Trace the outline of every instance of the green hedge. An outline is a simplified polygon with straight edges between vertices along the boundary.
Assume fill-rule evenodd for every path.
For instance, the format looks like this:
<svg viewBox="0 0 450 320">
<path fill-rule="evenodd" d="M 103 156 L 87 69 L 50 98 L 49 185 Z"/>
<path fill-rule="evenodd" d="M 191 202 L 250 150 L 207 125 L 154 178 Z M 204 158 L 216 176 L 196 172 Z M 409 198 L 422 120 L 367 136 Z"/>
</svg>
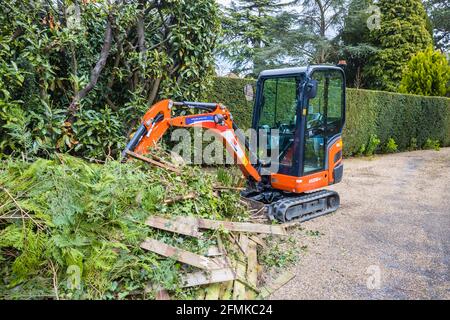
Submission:
<svg viewBox="0 0 450 320">
<path fill-rule="evenodd" d="M 389 139 L 393 138 L 397 144 L 399 151 L 409 150 L 415 143 L 420 149 L 428 139 L 438 140 L 442 146 L 450 146 L 450 99 L 442 97 L 428 97 L 377 91 L 347 89 L 347 119 L 344 131 L 344 152 L 347 156 L 356 154 L 367 145 L 372 135 L 376 135 L 381 141 L 379 150 L 386 145 Z M 249 83 L 255 85 L 255 81 L 250 79 L 216 78 L 212 89 L 207 99 L 209 101 L 222 103 L 228 106 L 231 111 L 238 126 L 245 129 L 251 126 L 253 104 L 246 101 L 242 88 Z"/>
</svg>

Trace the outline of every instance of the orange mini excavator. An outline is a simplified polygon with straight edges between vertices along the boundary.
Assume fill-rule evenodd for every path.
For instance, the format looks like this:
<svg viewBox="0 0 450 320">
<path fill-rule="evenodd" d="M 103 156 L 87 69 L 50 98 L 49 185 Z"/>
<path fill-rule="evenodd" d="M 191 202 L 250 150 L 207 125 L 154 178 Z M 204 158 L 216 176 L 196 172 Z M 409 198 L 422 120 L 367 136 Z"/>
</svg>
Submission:
<svg viewBox="0 0 450 320">
<path fill-rule="evenodd" d="M 247 189 L 241 193 L 244 198 L 265 203 L 269 217 L 285 222 L 295 220 L 305 221 L 337 210 L 340 203 L 339 195 L 333 191 L 323 190 L 324 187 L 341 182 L 343 175 L 342 152 L 342 132 L 345 121 L 345 75 L 342 66 L 316 65 L 305 67 L 281 69 L 263 71 L 258 77 L 253 116 L 252 127 L 257 133 L 257 150 L 250 150 L 247 138 L 239 139 L 237 135 L 237 127 L 229 110 L 224 105 L 213 103 L 161 101 L 151 107 L 143 117 L 141 124 L 124 151 L 124 156 L 130 151 L 144 156 L 157 142 L 170 127 L 199 127 L 210 129 L 222 139 L 248 181 Z M 174 115 L 174 109 L 193 108 L 197 114 L 183 115 Z"/>
</svg>

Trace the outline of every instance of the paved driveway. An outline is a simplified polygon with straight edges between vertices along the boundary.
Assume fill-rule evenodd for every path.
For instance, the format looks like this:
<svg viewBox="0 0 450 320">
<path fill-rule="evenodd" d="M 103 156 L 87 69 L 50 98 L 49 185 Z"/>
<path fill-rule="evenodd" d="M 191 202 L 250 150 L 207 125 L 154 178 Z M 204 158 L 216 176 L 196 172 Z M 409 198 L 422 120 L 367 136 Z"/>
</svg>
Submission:
<svg viewBox="0 0 450 320">
<path fill-rule="evenodd" d="M 292 231 L 299 244 L 308 246 L 307 251 L 301 254 L 299 262 L 293 269 L 296 277 L 273 295 L 272 299 L 450 299 L 450 147 L 438 151 L 420 151 L 383 156 L 378 156 L 372 159 L 350 159 L 345 161 L 344 182 L 331 188 L 340 193 L 342 206 L 338 212 L 303 224 L 303 230 L 299 229 Z"/>
</svg>

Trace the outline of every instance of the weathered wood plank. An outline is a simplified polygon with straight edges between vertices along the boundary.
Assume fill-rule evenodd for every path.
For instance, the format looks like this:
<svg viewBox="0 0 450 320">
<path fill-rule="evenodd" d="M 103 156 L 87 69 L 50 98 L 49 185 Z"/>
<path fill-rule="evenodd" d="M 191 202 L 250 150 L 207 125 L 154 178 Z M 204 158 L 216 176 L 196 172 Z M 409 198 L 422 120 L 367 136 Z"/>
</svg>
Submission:
<svg viewBox="0 0 450 320">
<path fill-rule="evenodd" d="M 219 295 L 219 299 L 222 300 L 231 300 L 232 296 L 233 286 L 233 281 L 229 281 L 221 284 L 221 290 Z"/>
<path fill-rule="evenodd" d="M 252 236 L 249 237 L 250 241 L 251 240 L 262 247 L 265 248 L 267 247 L 266 243 L 261 239 L 258 237 L 252 235 Z"/>
<path fill-rule="evenodd" d="M 224 269 L 220 269 L 208 271 L 200 271 L 187 274 L 181 275 L 181 279 L 182 287 L 187 287 L 198 286 L 208 284 L 232 281 L 236 279 L 236 272 L 231 268 L 226 268 Z"/>
<path fill-rule="evenodd" d="M 236 280 L 235 282 L 234 280 L 233 296 L 233 300 L 245 300 L 246 298 L 245 285 L 240 281 Z M 236 273 L 237 279 L 244 279 L 245 277 L 246 271 L 246 267 L 244 263 L 239 261 L 236 264 Z"/>
<path fill-rule="evenodd" d="M 163 256 L 173 258 L 183 263 L 197 267 L 201 269 L 208 270 L 214 270 L 223 268 L 223 263 L 218 263 L 218 261 L 213 260 L 203 256 L 171 246 L 157 240 L 148 238 L 139 246 L 142 248 L 154 252 Z"/>
<path fill-rule="evenodd" d="M 283 235 L 287 235 L 286 229 L 278 225 L 260 224 L 246 222 L 242 222 L 220 221 L 190 217 L 176 217 L 177 220 L 183 222 L 187 223 L 196 224 L 199 229 L 206 229 L 217 230 L 222 228 L 231 231 L 240 232 L 257 233 L 270 234 Z"/>
<path fill-rule="evenodd" d="M 246 264 L 242 261 L 245 261 L 245 256 L 242 254 L 237 254 L 240 256 L 240 260 L 236 261 L 236 267 L 237 281 L 234 282 L 233 297 L 234 300 L 242 300 L 246 299 L 246 295 L 245 286 L 242 281 L 239 281 L 239 279 L 246 279 Z M 245 234 L 240 234 L 239 241 L 239 246 L 243 253 L 246 254 L 249 240 Z"/>
<path fill-rule="evenodd" d="M 273 293 L 279 289 L 296 276 L 292 273 L 288 271 L 286 271 L 277 278 L 272 284 L 264 286 L 264 287 L 260 289 L 260 293 L 258 297 L 258 298 L 262 299 L 266 299 L 268 297 Z"/>
<path fill-rule="evenodd" d="M 170 297 L 170 296 L 166 290 L 165 289 L 161 289 L 157 291 L 155 295 L 155 300 L 171 300 Z"/>
<path fill-rule="evenodd" d="M 221 287 L 219 283 L 209 285 L 206 289 L 206 293 L 205 300 L 219 300 L 220 288 Z"/>
<path fill-rule="evenodd" d="M 241 247 L 244 254 L 246 256 L 248 255 L 249 239 L 246 235 L 242 234 L 240 234 L 239 241 L 240 247 Z"/>
<path fill-rule="evenodd" d="M 203 234 L 197 230 L 199 229 L 193 224 L 182 223 L 178 221 L 167 219 L 161 217 L 155 216 L 150 216 L 145 223 L 145 224 L 154 228 L 185 235 L 200 238 Z"/>
<path fill-rule="evenodd" d="M 258 271 L 257 252 L 257 243 L 251 240 L 248 242 L 247 251 L 247 279 L 250 284 L 254 287 L 256 288 L 257 286 Z M 252 300 L 256 298 L 256 293 L 251 290 L 247 290 L 247 299 Z"/>
<path fill-rule="evenodd" d="M 173 172 L 177 174 L 181 174 L 181 171 L 176 168 L 149 158 L 138 154 L 128 150 L 127 152 L 126 150 L 126 154 L 134 158 L 145 162 L 159 167 Z"/>
<path fill-rule="evenodd" d="M 197 300 L 205 300 L 205 297 L 206 293 L 204 288 L 199 288 L 197 291 L 194 299 Z"/>
<path fill-rule="evenodd" d="M 210 247 L 209 247 L 207 252 L 206 255 L 206 256 L 210 257 L 223 256 L 223 251 L 222 253 L 218 246 L 212 246 Z"/>
</svg>

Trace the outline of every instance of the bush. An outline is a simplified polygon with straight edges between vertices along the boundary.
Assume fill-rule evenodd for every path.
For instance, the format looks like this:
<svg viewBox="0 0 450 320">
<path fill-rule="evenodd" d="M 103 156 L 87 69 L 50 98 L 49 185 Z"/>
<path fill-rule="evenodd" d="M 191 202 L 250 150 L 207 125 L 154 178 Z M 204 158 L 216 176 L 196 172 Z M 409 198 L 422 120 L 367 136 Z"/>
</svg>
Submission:
<svg viewBox="0 0 450 320">
<path fill-rule="evenodd" d="M 374 141 L 374 137 L 380 140 L 380 145 L 386 146 L 391 138 L 396 142 L 398 152 L 417 148 L 424 145 L 428 139 L 437 140 L 441 146 L 450 146 L 450 99 L 443 97 L 431 97 L 367 90 L 347 89 L 347 105 L 346 124 L 344 130 L 344 156 L 370 154 L 372 150 L 366 150 Z M 238 125 L 243 129 L 251 127 L 253 104 L 245 100 L 243 89 L 245 84 L 255 84 L 255 80 L 243 79 L 216 78 L 208 100 L 225 104 L 229 107 Z"/>
<path fill-rule="evenodd" d="M 408 151 L 413 151 L 418 149 L 417 139 L 415 138 L 411 138 L 410 146 L 408 147 Z"/>
<path fill-rule="evenodd" d="M 374 154 L 380 144 L 380 139 L 374 134 L 372 134 L 367 145 L 368 146 L 364 148 L 365 150 L 365 154 L 366 156 L 370 156 Z"/>
<path fill-rule="evenodd" d="M 398 148 L 398 146 L 393 138 L 389 138 L 389 139 L 387 143 L 383 149 L 384 152 L 387 153 L 393 153 L 397 152 Z"/>
<path fill-rule="evenodd" d="M 0 154 L 16 154 L 25 157 L 45 157 L 54 152 L 67 152 L 80 156 L 104 158 L 108 155 L 118 156 L 123 146 L 124 138 L 149 106 L 156 101 L 168 97 L 178 100 L 198 100 L 210 85 L 214 74 L 214 51 L 220 30 L 219 8 L 216 2 L 208 0 L 186 1 L 82 1 L 62 0 L 56 2 L 43 0 L 7 0 L 0 7 L 0 136 L 5 137 L 0 143 Z M 69 15 L 77 11 L 77 18 Z"/>
<path fill-rule="evenodd" d="M 146 227 L 144 222 L 150 215 L 184 216 L 188 215 L 221 220 L 231 216 L 239 221 L 248 216 L 246 208 L 239 203 L 239 192 L 225 192 L 219 195 L 214 193 L 213 185 L 217 180 L 215 176 L 196 167 L 181 168 L 181 176 L 150 166 L 138 161 L 123 163 L 108 160 L 104 165 L 92 164 L 77 158 L 66 155 L 59 155 L 53 160 L 38 159 L 32 163 L 9 159 L 0 163 L 0 217 L 14 217 L 1 220 L 0 228 L 0 299 L 49 299 L 58 294 L 60 299 L 147 299 L 153 296 L 153 290 L 148 291 L 148 282 L 175 292 L 175 298 L 186 298 L 191 291 L 182 291 L 179 286 L 180 265 L 173 259 L 166 259 L 152 253 L 142 251 L 138 246 L 145 238 L 150 237 L 202 255 L 210 245 L 218 245 L 212 231 L 207 232 L 202 240 L 160 231 Z M 193 193 L 197 195 L 195 199 L 167 204 L 163 200 Z M 58 278 L 58 288 L 54 290 L 54 280 Z"/>
<path fill-rule="evenodd" d="M 441 150 L 440 149 L 440 144 L 438 140 L 429 139 L 428 138 L 423 146 L 423 149 L 430 150 L 428 149 L 433 149 L 437 151 Z"/>
<path fill-rule="evenodd" d="M 252 79 L 234 79 L 222 77 L 215 78 L 212 88 L 206 96 L 209 103 L 210 102 L 224 103 L 230 109 L 237 125 L 242 129 L 246 129 L 250 128 L 252 124 L 253 102 L 249 102 L 245 99 L 244 90 L 244 86 L 251 83 L 256 94 L 256 81 Z"/>
<path fill-rule="evenodd" d="M 418 53 L 412 57 L 404 71 L 399 91 L 403 93 L 407 93 L 418 94 L 428 96 L 445 96 L 449 91 L 448 84 L 450 80 L 450 66 L 444 54 L 437 50 L 435 52 L 431 47 L 426 50 Z"/>
</svg>

